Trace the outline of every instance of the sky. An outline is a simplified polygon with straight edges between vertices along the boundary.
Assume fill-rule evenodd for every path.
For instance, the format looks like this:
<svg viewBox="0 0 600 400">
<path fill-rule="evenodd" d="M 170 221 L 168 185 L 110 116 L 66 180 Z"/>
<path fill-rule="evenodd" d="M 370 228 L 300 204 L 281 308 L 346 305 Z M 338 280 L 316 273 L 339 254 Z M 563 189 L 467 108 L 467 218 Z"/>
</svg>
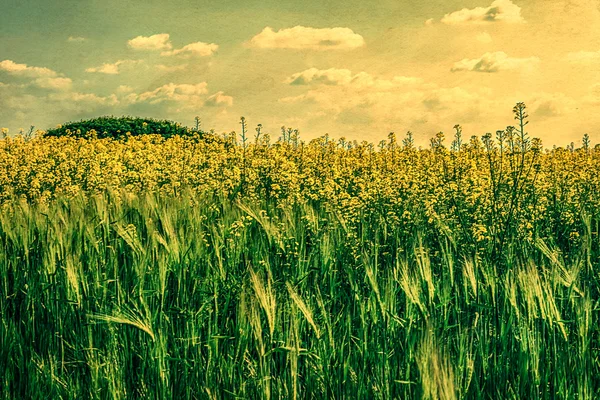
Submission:
<svg viewBox="0 0 600 400">
<path fill-rule="evenodd" d="M 49 129 L 63 123 L 105 115 L 127 115 L 173 120 L 192 127 L 196 116 L 201 117 L 201 128 L 219 132 L 240 131 L 240 117 L 244 115 L 251 129 L 259 124 L 275 139 L 283 126 L 299 129 L 302 140 L 309 140 L 329 133 L 330 137 L 378 143 L 393 131 L 400 139 L 410 129 L 419 144 L 424 145 L 440 130 L 450 138 L 457 123 L 463 127 L 463 136 L 480 135 L 513 125 L 512 108 L 518 102 L 525 102 L 530 115 L 529 134 L 541 138 L 546 147 L 579 143 L 586 132 L 594 143 L 600 143 L 600 0 L 380 0 L 376 1 L 344 0 L 247 0 L 241 1 L 169 0 L 0 0 L 0 125 L 14 133 L 21 128 Z"/>
</svg>

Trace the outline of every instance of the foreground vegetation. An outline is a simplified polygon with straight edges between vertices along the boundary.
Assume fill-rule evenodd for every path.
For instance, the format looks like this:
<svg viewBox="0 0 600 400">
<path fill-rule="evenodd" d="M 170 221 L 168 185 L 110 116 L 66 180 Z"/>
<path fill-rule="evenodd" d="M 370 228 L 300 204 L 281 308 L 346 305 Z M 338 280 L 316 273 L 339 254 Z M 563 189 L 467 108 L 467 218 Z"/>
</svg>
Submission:
<svg viewBox="0 0 600 400">
<path fill-rule="evenodd" d="M 273 145 L 258 127 L 255 141 L 247 139 L 244 124 L 241 143 L 233 135 L 217 138 L 141 136 L 122 140 L 41 137 L 29 140 L 8 138 L 0 142 L 0 191 L 0 391 L 2 398 L 413 398 L 436 399 L 473 398 L 597 398 L 600 391 L 598 349 L 600 226 L 600 150 L 592 149 L 586 138 L 582 148 L 543 150 L 540 142 L 526 136 L 526 107 L 518 104 L 514 111 L 517 126 L 463 143 L 459 126 L 448 149 L 440 133 L 427 149 L 415 149 L 410 134 L 399 144 L 393 135 L 378 147 L 323 138 L 303 145 L 293 130 L 284 130 L 280 141 Z"/>
</svg>

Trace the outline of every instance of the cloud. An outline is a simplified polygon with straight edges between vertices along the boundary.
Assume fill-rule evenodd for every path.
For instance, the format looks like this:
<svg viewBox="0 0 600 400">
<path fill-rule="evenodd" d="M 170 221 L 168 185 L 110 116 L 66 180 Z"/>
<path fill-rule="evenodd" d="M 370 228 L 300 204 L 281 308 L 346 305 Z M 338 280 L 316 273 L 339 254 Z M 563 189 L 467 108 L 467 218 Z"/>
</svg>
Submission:
<svg viewBox="0 0 600 400">
<path fill-rule="evenodd" d="M 0 62 L 0 71 L 4 71 L 14 75 L 20 76 L 31 77 L 33 78 L 38 77 L 54 77 L 58 76 L 57 72 L 45 67 L 32 67 L 25 64 L 18 64 L 11 60 L 4 60 Z"/>
<path fill-rule="evenodd" d="M 126 97 L 127 102 L 134 103 L 146 102 L 150 104 L 158 104 L 167 101 L 173 101 L 182 103 L 197 104 L 204 104 L 204 96 L 207 92 L 207 82 L 203 82 L 198 84 L 181 84 L 169 83 L 150 91 L 139 94 L 132 93 Z"/>
<path fill-rule="evenodd" d="M 46 67 L 32 67 L 25 64 L 20 64 L 10 60 L 5 60 L 0 62 L 0 71 L 4 71 L 11 75 L 28 78 L 32 78 L 31 85 L 33 85 L 43 89 L 58 90 L 67 90 L 71 88 L 72 84 L 72 80 Z"/>
<path fill-rule="evenodd" d="M 291 96 L 285 97 L 278 99 L 279 103 L 289 104 L 302 103 L 325 103 L 329 97 L 327 93 L 311 90 L 304 94 L 296 96 Z"/>
<path fill-rule="evenodd" d="M 224 92 L 220 91 L 216 93 L 207 98 L 206 102 L 205 100 L 205 105 L 214 107 L 215 106 L 232 106 L 233 104 L 233 97 L 225 95 Z"/>
<path fill-rule="evenodd" d="M 430 18 L 428 19 L 423 23 L 427 26 L 430 26 L 434 24 L 434 19 L 432 18 Z"/>
<path fill-rule="evenodd" d="M 298 96 L 280 98 L 278 103 L 297 114 L 299 110 L 304 110 L 302 114 L 303 122 L 307 130 L 318 126 L 320 131 L 339 132 L 342 123 L 345 136 L 361 137 L 370 140 L 380 139 L 381 132 L 396 131 L 400 129 L 412 130 L 427 139 L 431 133 L 449 129 L 456 123 L 461 123 L 468 127 L 490 116 L 497 108 L 489 90 L 480 88 L 469 90 L 459 87 L 440 87 L 432 83 L 413 84 L 413 79 L 410 85 L 402 87 L 396 85 L 396 90 L 388 90 L 388 86 L 377 84 L 361 90 L 348 90 L 353 85 L 322 85 L 316 86 L 307 92 Z"/>
<path fill-rule="evenodd" d="M 77 104 L 100 105 L 115 105 L 119 103 L 117 96 L 113 94 L 105 97 L 97 95 L 93 93 L 68 92 L 63 94 L 49 94 L 48 99 L 56 101 L 65 101 Z"/>
<path fill-rule="evenodd" d="M 105 63 L 101 66 L 88 68 L 84 71 L 91 73 L 98 73 L 109 74 L 113 75 L 118 74 L 122 71 L 122 67 L 130 67 L 138 64 L 143 62 L 143 60 L 119 60 L 116 62 L 111 64 L 109 63 Z"/>
<path fill-rule="evenodd" d="M 7 110 L 13 111 L 4 115 L 16 116 L 18 112 L 23 112 L 28 119 L 41 117 L 39 115 L 53 116 L 50 118 L 73 118 L 73 113 L 79 114 L 84 113 L 90 114 L 100 107 L 112 107 L 120 103 L 115 95 L 104 97 L 91 93 L 83 93 L 67 91 L 53 92 L 43 96 L 36 96 L 19 91 L 15 92 L 0 90 L 0 115 Z"/>
<path fill-rule="evenodd" d="M 352 80 L 352 72 L 347 69 L 338 69 L 332 68 L 325 70 L 320 70 L 316 68 L 311 68 L 304 71 L 294 74 L 287 79 L 286 83 L 293 85 L 305 85 L 311 83 L 320 83 L 330 85 L 340 85 L 349 84 Z"/>
<path fill-rule="evenodd" d="M 566 55 L 566 61 L 573 63 L 580 64 L 589 65 L 593 64 L 600 63 L 600 51 L 581 51 L 577 52 L 572 52 Z"/>
<path fill-rule="evenodd" d="M 467 71 L 493 73 L 505 70 L 515 70 L 535 67 L 540 61 L 538 57 L 520 58 L 513 58 L 501 51 L 496 52 L 490 52 L 486 53 L 481 57 L 477 59 L 464 59 L 455 63 L 451 70 L 452 72 L 463 71 Z"/>
<path fill-rule="evenodd" d="M 366 100 L 365 102 L 357 104 L 343 110 L 335 116 L 335 120 L 342 124 L 347 125 L 354 126 L 358 125 L 367 126 L 371 124 L 375 121 L 373 115 L 370 111 L 372 104 Z"/>
<path fill-rule="evenodd" d="M 298 96 L 280 98 L 279 103 L 317 103 L 322 110 L 329 110 L 335 114 L 350 107 L 371 105 L 374 110 L 384 108 L 390 110 L 402 106 L 419 107 L 425 112 L 431 112 L 443 110 L 451 111 L 455 108 L 459 109 L 461 105 L 477 104 L 483 97 L 483 89 L 478 92 L 471 92 L 459 87 L 438 87 L 432 84 L 424 84 L 424 85 L 409 87 L 404 90 L 394 91 L 385 90 L 385 86 L 381 85 L 374 86 L 368 91 L 349 92 L 343 88 L 335 86 L 321 86 Z"/>
<path fill-rule="evenodd" d="M 437 88 L 433 90 L 421 93 L 420 102 L 429 110 L 436 111 L 436 110 L 447 109 L 459 104 L 467 104 L 474 103 L 479 99 L 479 95 L 470 92 L 460 87 L 455 87 L 451 88 Z"/>
<path fill-rule="evenodd" d="M 153 110 L 165 113 L 176 113 L 192 111 L 196 112 L 199 109 L 203 107 L 221 107 L 223 111 L 228 107 L 233 105 L 234 97 L 226 95 L 222 90 L 208 96 L 207 82 L 202 82 L 197 84 L 183 84 L 169 83 L 152 90 L 141 93 L 126 93 L 124 90 L 120 98 L 121 103 L 125 106 L 135 106 L 138 110 L 140 106 L 147 110 Z"/>
<path fill-rule="evenodd" d="M 23 89 L 27 89 L 27 85 L 20 85 L 0 83 L 0 116 L 8 119 L 8 116 L 13 114 L 12 111 L 27 111 L 35 109 L 38 97 L 27 93 Z"/>
<path fill-rule="evenodd" d="M 330 28 L 313 28 L 301 26 L 297 26 L 292 28 L 282 29 L 276 32 L 271 27 L 267 27 L 260 33 L 252 38 L 248 44 L 249 46 L 258 48 L 301 49 L 324 50 L 355 49 L 365 45 L 364 39 L 361 35 L 354 33 L 351 29 L 342 27 Z"/>
<path fill-rule="evenodd" d="M 117 93 L 129 93 L 133 92 L 133 88 L 127 85 L 120 85 L 117 89 Z"/>
<path fill-rule="evenodd" d="M 576 101 L 562 93 L 547 93 L 543 92 L 534 94 L 527 103 L 529 108 L 533 110 L 532 115 L 540 119 L 554 117 L 563 115 L 573 110 L 576 106 Z"/>
<path fill-rule="evenodd" d="M 185 70 L 188 66 L 188 64 L 173 65 L 173 66 L 162 64 L 157 64 L 156 67 L 157 70 L 169 73 L 172 72 L 180 71 Z"/>
<path fill-rule="evenodd" d="M 41 88 L 57 90 L 61 90 L 63 91 L 71 89 L 72 85 L 72 81 L 70 78 L 62 77 L 42 77 L 44 78 L 39 78 L 34 81 L 34 84 Z"/>
<path fill-rule="evenodd" d="M 77 116 L 85 117 L 89 117 L 100 112 L 109 112 L 114 111 L 116 106 L 121 103 L 115 94 L 107 96 L 102 96 L 92 93 L 66 92 L 60 93 L 53 93 L 43 98 L 37 99 L 43 104 L 49 108 L 52 112 L 53 118 L 60 116 L 65 119 L 73 119 Z"/>
<path fill-rule="evenodd" d="M 217 51 L 219 47 L 217 44 L 212 43 L 210 44 L 202 42 L 195 42 L 197 43 L 192 43 L 185 46 L 180 49 L 169 51 L 165 51 L 161 53 L 161 56 L 175 56 L 177 55 L 188 58 L 193 56 L 197 56 L 204 57 L 213 55 Z"/>
<path fill-rule="evenodd" d="M 526 22 L 521 15 L 521 8 L 515 4 L 510 0 L 496 0 L 488 7 L 477 7 L 473 9 L 464 8 L 460 10 L 445 15 L 441 20 L 442 23 L 449 24 L 483 24 L 496 22 L 517 23 Z"/>
<path fill-rule="evenodd" d="M 490 43 L 492 42 L 492 38 L 490 34 L 486 32 L 482 32 L 476 35 L 476 40 L 482 43 Z"/>
<path fill-rule="evenodd" d="M 83 42 L 87 40 L 85 37 L 79 37 L 69 36 L 67 40 L 69 42 Z"/>
<path fill-rule="evenodd" d="M 128 46 L 133 49 L 140 50 L 169 50 L 173 47 L 170 41 L 169 42 L 170 35 L 166 33 L 161 34 L 156 34 L 148 37 L 142 36 L 138 36 L 128 41 Z"/>
<path fill-rule="evenodd" d="M 36 109 L 39 105 L 39 98 L 30 94 L 14 94 L 9 97 L 4 95 L 0 100 L 0 113 L 7 110 L 20 111 L 32 111 Z"/>
<path fill-rule="evenodd" d="M 354 75 L 347 69 L 340 69 L 332 68 L 325 70 L 320 70 L 316 68 L 311 68 L 295 74 L 287 78 L 285 82 L 291 85 L 300 85 L 319 84 L 337 86 L 351 86 L 357 89 L 391 90 L 408 85 L 418 84 L 423 82 L 420 78 L 400 76 L 395 76 L 390 80 L 386 79 L 376 78 L 365 72 L 360 72 Z"/>
<path fill-rule="evenodd" d="M 406 88 L 408 86 L 412 86 L 422 84 L 423 82 L 422 78 L 402 76 L 395 76 L 390 80 L 388 79 L 376 78 L 365 72 L 361 72 L 353 76 L 351 83 L 354 87 L 382 91 L 386 91 Z"/>
</svg>

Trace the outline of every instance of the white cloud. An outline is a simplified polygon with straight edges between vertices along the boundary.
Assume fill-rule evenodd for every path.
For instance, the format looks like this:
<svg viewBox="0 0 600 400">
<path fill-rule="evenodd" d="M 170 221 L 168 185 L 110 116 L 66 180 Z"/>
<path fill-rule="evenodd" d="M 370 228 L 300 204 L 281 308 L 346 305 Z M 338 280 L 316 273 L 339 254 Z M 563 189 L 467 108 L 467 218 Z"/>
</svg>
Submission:
<svg viewBox="0 0 600 400">
<path fill-rule="evenodd" d="M 0 62 L 0 71 L 4 71 L 14 75 L 29 77 L 55 77 L 59 75 L 56 72 L 48 68 L 44 67 L 32 67 L 25 64 L 18 64 L 11 60 L 4 60 Z"/>
<path fill-rule="evenodd" d="M 93 93 L 89 93 L 69 92 L 70 93 L 58 94 L 50 94 L 47 98 L 52 100 L 69 101 L 75 103 L 83 103 L 99 105 L 115 105 L 120 102 L 114 94 L 105 97 L 97 95 Z"/>
<path fill-rule="evenodd" d="M 117 89 L 117 93 L 129 93 L 133 92 L 133 88 L 127 85 L 120 85 Z"/>
<path fill-rule="evenodd" d="M 9 60 L 0 61 L 0 71 L 4 71 L 11 75 L 34 79 L 30 84 L 44 89 L 59 90 L 67 90 L 71 88 L 72 84 L 72 80 L 46 67 L 32 67 L 25 64 L 19 64 Z"/>
<path fill-rule="evenodd" d="M 419 94 L 418 95 L 422 104 L 428 109 L 433 110 L 446 109 L 454 107 L 459 108 L 458 105 L 463 105 L 477 102 L 480 97 L 479 94 L 472 93 L 460 87 L 453 87 L 451 88 L 439 88 L 429 91 L 425 91 Z"/>
<path fill-rule="evenodd" d="M 0 99 L 0 112 L 7 110 L 5 109 L 24 111 L 28 111 L 35 110 L 38 105 L 39 107 L 39 98 L 35 96 L 28 94 L 15 93 L 15 94 L 8 96 L 3 95 Z"/>
<path fill-rule="evenodd" d="M 430 18 L 428 19 L 423 23 L 427 26 L 430 26 L 434 24 L 434 19 L 432 18 Z"/>
<path fill-rule="evenodd" d="M 112 94 L 108 96 L 99 96 L 93 93 L 64 92 L 53 93 L 44 98 L 37 99 L 43 104 L 46 105 L 53 111 L 53 115 L 62 115 L 68 118 L 73 118 L 73 114 L 87 115 L 91 116 L 99 109 L 107 111 L 115 109 L 113 107 L 118 106 L 120 102 L 116 95 Z"/>
<path fill-rule="evenodd" d="M 325 102 L 325 99 L 329 97 L 325 93 L 313 90 L 306 93 L 296 96 L 291 96 L 285 97 L 278 99 L 278 102 L 286 104 L 305 103 L 316 103 Z"/>
<path fill-rule="evenodd" d="M 127 101 L 133 103 L 146 102 L 150 104 L 156 104 L 168 101 L 172 101 L 193 104 L 204 104 L 204 96 L 207 92 L 207 82 L 203 82 L 198 84 L 179 84 L 169 83 L 153 90 L 138 94 L 131 94 L 126 97 Z"/>
<path fill-rule="evenodd" d="M 305 85 L 311 83 L 321 83 L 331 85 L 342 85 L 349 84 L 352 79 L 352 72 L 347 69 L 338 69 L 332 68 L 325 70 L 320 70 L 316 68 L 311 68 L 304 71 L 294 74 L 287 79 L 286 83 L 293 85 Z"/>
<path fill-rule="evenodd" d="M 476 40 L 482 43 L 490 43 L 492 42 L 492 38 L 490 34 L 486 32 L 482 32 L 476 35 Z"/>
<path fill-rule="evenodd" d="M 69 42 L 83 42 L 87 40 L 85 37 L 79 37 L 69 36 L 67 40 Z"/>
<path fill-rule="evenodd" d="M 148 37 L 142 36 L 138 36 L 128 41 L 128 46 L 133 49 L 140 50 L 169 50 L 173 47 L 169 40 L 170 35 L 166 33 L 162 34 L 156 34 Z"/>
<path fill-rule="evenodd" d="M 319 50 L 348 49 L 353 49 L 361 47 L 365 45 L 364 39 L 361 35 L 354 33 L 351 29 L 342 27 L 330 28 L 313 28 L 301 26 L 297 26 L 292 28 L 282 29 L 276 32 L 271 27 L 267 27 L 260 33 L 252 38 L 248 44 L 250 47 L 265 48 L 306 49 Z"/>
<path fill-rule="evenodd" d="M 72 85 L 72 81 L 70 78 L 62 77 L 42 77 L 44 78 L 39 78 L 34 81 L 34 84 L 41 88 L 57 90 L 67 90 L 71 89 Z"/>
<path fill-rule="evenodd" d="M 127 106 L 142 105 L 160 107 L 161 112 L 167 112 L 176 113 L 192 111 L 196 111 L 200 108 L 205 107 L 221 107 L 222 111 L 228 107 L 233 105 L 233 97 L 226 95 L 223 91 L 219 91 L 207 97 L 208 90 L 206 81 L 196 84 L 181 84 L 169 83 L 152 90 L 141 93 L 122 93 L 120 100 L 122 104 Z"/>
<path fill-rule="evenodd" d="M 311 68 L 306 70 L 292 75 L 285 82 L 292 85 L 298 85 L 319 84 L 339 86 L 351 86 L 358 89 L 391 90 L 401 87 L 422 83 L 420 78 L 400 76 L 395 76 L 390 80 L 386 79 L 376 78 L 365 72 L 360 72 L 354 75 L 347 69 L 340 69 L 332 68 L 325 70 L 320 70 L 316 68 Z"/>
<path fill-rule="evenodd" d="M 207 98 L 205 102 L 206 107 L 207 106 L 232 106 L 233 104 L 233 97 L 225 95 L 224 92 L 220 91 L 216 93 Z"/>
<path fill-rule="evenodd" d="M 566 55 L 566 61 L 579 64 L 589 65 L 593 64 L 600 63 L 600 51 L 581 51 L 577 52 L 572 52 Z"/>
<path fill-rule="evenodd" d="M 464 8 L 460 10 L 445 15 L 441 20 L 442 23 L 449 24 L 462 24 L 467 23 L 482 24 L 495 22 L 518 23 L 526 22 L 521 15 L 521 8 L 515 4 L 510 0 L 496 0 L 488 7 L 477 7 L 473 9 Z"/>
<path fill-rule="evenodd" d="M 381 139 L 381 132 L 394 131 L 399 129 L 412 130 L 426 138 L 433 133 L 450 129 L 456 122 L 467 126 L 478 122 L 483 118 L 488 118 L 497 108 L 489 90 L 482 89 L 468 90 L 458 87 L 439 87 L 433 84 L 422 82 L 418 85 L 411 84 L 399 90 L 389 90 L 383 85 L 374 85 L 364 90 L 348 90 L 349 86 L 320 85 L 298 96 L 279 98 L 280 105 L 297 111 L 302 105 L 305 128 L 317 126 L 325 131 L 334 132 L 343 128 L 345 135 L 365 138 L 369 140 Z"/>
<path fill-rule="evenodd" d="M 562 93 L 550 93 L 543 92 L 532 95 L 527 104 L 532 111 L 532 115 L 539 119 L 560 116 L 570 112 L 576 107 L 576 101 Z"/>
<path fill-rule="evenodd" d="M 359 88 L 365 88 L 380 91 L 384 91 L 402 89 L 411 86 L 423 84 L 422 78 L 402 76 L 394 76 L 391 80 L 379 78 L 375 78 L 366 72 L 361 72 L 353 76 L 351 84 Z"/>
<path fill-rule="evenodd" d="M 188 66 L 188 64 L 172 65 L 157 64 L 156 67 L 159 71 L 167 72 L 167 73 L 185 70 Z"/>
<path fill-rule="evenodd" d="M 537 65 L 540 61 L 538 57 L 518 58 L 512 58 L 502 51 L 485 53 L 482 57 L 475 59 L 464 59 L 455 63 L 451 70 L 452 72 L 461 71 L 468 71 L 492 73 L 507 70 L 531 69 Z"/>
<path fill-rule="evenodd" d="M 328 110 L 336 113 L 348 108 L 353 108 L 359 105 L 363 106 L 367 105 L 373 108 L 385 108 L 390 110 L 403 105 L 411 104 L 411 108 L 416 105 L 426 111 L 450 110 L 454 108 L 460 109 L 460 105 L 473 104 L 477 103 L 482 97 L 482 93 L 473 93 L 459 87 L 441 88 L 431 84 L 414 85 L 406 87 L 402 90 L 390 91 L 385 84 L 372 85 L 367 91 L 349 91 L 339 86 L 320 86 L 301 95 L 289 97 L 280 98 L 279 103 L 317 103 L 322 110 Z M 392 83 L 393 79 L 385 82 Z"/>
<path fill-rule="evenodd" d="M 110 74 L 114 75 L 122 72 L 122 67 L 130 67 L 138 64 L 143 62 L 143 60 L 119 60 L 116 62 L 111 64 L 109 63 L 105 63 L 101 66 L 88 68 L 84 71 L 91 73 L 97 73 Z"/>
<path fill-rule="evenodd" d="M 210 44 L 202 42 L 195 42 L 197 43 L 192 43 L 185 46 L 180 49 L 176 49 L 171 51 L 165 51 L 161 53 L 161 56 L 173 56 L 178 55 L 184 57 L 198 56 L 203 57 L 210 56 L 218 50 L 219 46 L 213 43 Z"/>
</svg>

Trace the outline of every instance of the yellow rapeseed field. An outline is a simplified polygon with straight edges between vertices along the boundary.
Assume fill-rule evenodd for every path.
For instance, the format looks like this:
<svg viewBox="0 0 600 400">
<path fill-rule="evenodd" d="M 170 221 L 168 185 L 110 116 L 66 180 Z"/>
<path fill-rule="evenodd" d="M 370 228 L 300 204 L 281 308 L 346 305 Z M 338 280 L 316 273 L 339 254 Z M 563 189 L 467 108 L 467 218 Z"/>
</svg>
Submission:
<svg viewBox="0 0 600 400">
<path fill-rule="evenodd" d="M 167 138 L 154 134 L 129 134 L 120 139 L 45 135 L 5 137 L 0 145 L 0 398 L 247 398 L 470 399 L 493 398 L 530 399 L 593 399 L 600 393 L 599 329 L 600 247 L 600 148 L 592 148 L 586 135 L 582 146 L 548 149 L 527 134 L 525 106 L 519 103 L 514 110 L 517 126 L 465 140 L 458 124 L 451 139 L 438 132 L 426 148 L 416 148 L 411 133 L 400 139 L 393 133 L 377 145 L 324 137 L 303 143 L 295 130 L 283 129 L 280 140 L 272 140 L 258 128 L 255 140 L 235 135 L 197 132 Z"/>
</svg>

